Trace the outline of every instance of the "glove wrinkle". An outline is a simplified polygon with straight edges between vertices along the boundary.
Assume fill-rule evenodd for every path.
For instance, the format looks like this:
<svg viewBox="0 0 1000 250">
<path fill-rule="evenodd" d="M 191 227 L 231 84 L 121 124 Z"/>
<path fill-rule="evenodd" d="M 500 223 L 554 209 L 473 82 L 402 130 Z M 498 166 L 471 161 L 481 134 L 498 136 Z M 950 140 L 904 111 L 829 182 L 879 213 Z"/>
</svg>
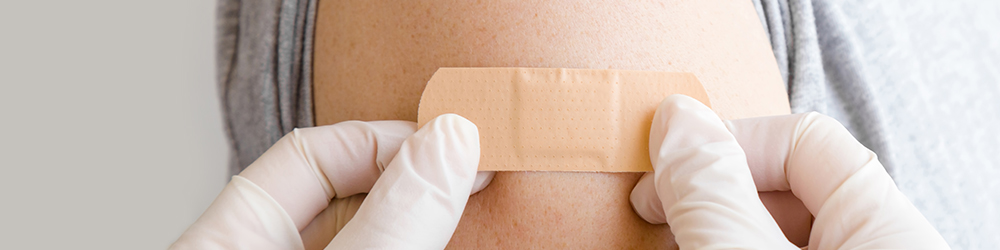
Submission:
<svg viewBox="0 0 1000 250">
<path fill-rule="evenodd" d="M 752 248 L 763 249 L 797 249 L 785 237 L 757 196 L 756 188 L 744 153 L 737 141 L 729 132 L 719 117 L 707 107 L 690 97 L 679 95 L 672 95 L 663 100 L 654 116 L 650 134 L 650 153 L 654 168 L 654 187 L 665 211 L 665 216 L 679 246 L 684 249 Z"/>
<path fill-rule="evenodd" d="M 336 196 L 336 192 L 330 181 L 319 165 L 311 154 L 312 151 L 308 148 L 308 144 L 303 143 L 306 139 L 299 135 L 300 129 L 294 128 L 290 134 L 291 139 L 296 150 L 304 162 L 306 162 L 314 174 L 314 176 L 320 184 L 328 199 L 331 199 Z"/>
<path fill-rule="evenodd" d="M 478 129 L 469 121 L 457 115 L 446 114 L 432 120 L 404 141 L 399 151 L 376 182 L 355 215 L 330 243 L 327 249 L 443 249 L 451 238 L 463 212 L 476 179 L 480 152 Z"/>
<path fill-rule="evenodd" d="M 202 216 L 190 227 L 167 249 L 304 249 L 301 239 L 295 224 L 278 202 L 273 199 L 261 188 L 249 180 L 240 176 L 233 176 L 232 180 L 223 190 Z"/>
<path fill-rule="evenodd" d="M 818 249 L 867 248 L 940 249 L 949 248 L 941 236 L 899 190 L 873 152 L 862 145 L 835 119 L 816 113 L 810 113 L 802 117 L 795 134 L 797 139 L 790 152 L 786 171 L 793 191 L 816 217 L 810 237 L 810 245 Z"/>
<path fill-rule="evenodd" d="M 326 247 L 337 249 L 442 249 L 454 232 L 470 194 L 483 188 L 491 181 L 494 172 L 476 172 L 480 155 L 478 131 L 474 124 L 459 116 L 451 114 L 438 117 L 418 132 L 414 122 L 400 121 L 379 121 L 371 122 L 349 121 L 327 126 L 296 129 L 283 137 L 241 173 L 233 179 L 200 218 L 172 245 L 172 249 L 316 249 Z"/>
<path fill-rule="evenodd" d="M 380 121 L 372 122 L 348 121 L 332 125 L 339 127 L 328 132 L 331 136 L 317 136 L 317 139 L 321 139 L 326 143 L 324 151 L 328 156 L 320 161 L 320 165 L 336 191 L 336 198 L 344 198 L 369 191 L 383 171 L 382 162 L 396 154 L 402 141 L 416 130 L 416 124 L 412 122 L 394 121 Z"/>
<path fill-rule="evenodd" d="M 788 211 L 805 214 L 804 209 L 815 216 L 808 231 L 808 247 L 815 249 L 893 248 L 898 249 L 949 249 L 942 237 L 898 189 L 874 153 L 863 146 L 836 120 L 814 112 L 801 114 L 743 119 L 724 122 L 724 127 L 734 136 L 746 162 L 736 161 L 739 154 L 727 138 L 715 137 L 728 132 L 717 127 L 717 118 L 711 116 L 711 110 L 695 101 L 671 96 L 664 100 L 654 117 L 650 135 L 650 153 L 655 173 L 647 173 L 637 184 L 630 198 L 637 213 L 651 223 L 669 223 L 681 248 L 780 248 L 766 245 L 778 241 L 767 237 L 778 236 L 770 231 L 772 222 L 759 214 L 757 204 L 751 204 L 750 194 L 740 195 L 751 188 L 744 185 L 745 171 L 742 167 L 747 165 L 756 191 L 790 191 L 799 201 L 784 199 L 788 202 L 801 202 L 803 206 Z M 792 233 L 796 239 L 803 236 L 797 231 Z M 682 137 L 701 137 L 707 140 Z M 751 237 L 741 240 L 735 238 Z"/>
</svg>

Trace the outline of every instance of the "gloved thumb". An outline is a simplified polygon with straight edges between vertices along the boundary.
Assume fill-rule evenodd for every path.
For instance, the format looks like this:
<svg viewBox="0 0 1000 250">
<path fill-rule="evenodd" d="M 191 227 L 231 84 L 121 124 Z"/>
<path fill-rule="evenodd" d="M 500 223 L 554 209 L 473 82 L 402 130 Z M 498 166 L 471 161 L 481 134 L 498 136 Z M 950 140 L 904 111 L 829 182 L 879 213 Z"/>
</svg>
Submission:
<svg viewBox="0 0 1000 250">
<path fill-rule="evenodd" d="M 707 107 L 694 99 L 683 95 L 673 95 L 663 99 L 654 116 L 650 133 L 650 155 L 654 172 L 643 177 L 640 184 L 652 181 L 655 192 L 661 203 L 662 210 L 656 211 L 655 204 L 636 204 L 636 193 L 645 191 L 634 190 L 632 200 L 637 213 L 644 218 L 658 216 L 651 213 L 663 213 L 665 220 L 669 224 L 681 249 L 725 248 L 796 249 L 784 236 L 759 199 L 743 150 L 718 116 Z M 636 185 L 640 188 L 649 185 Z"/>
<path fill-rule="evenodd" d="M 464 117 L 452 114 L 446 114 L 433 119 L 404 141 L 399 151 L 376 182 L 355 215 L 330 243 L 327 249 L 443 249 L 450 239 L 460 219 L 477 178 L 481 185 L 487 185 L 488 177 L 476 178 L 480 153 L 478 128 Z"/>
</svg>

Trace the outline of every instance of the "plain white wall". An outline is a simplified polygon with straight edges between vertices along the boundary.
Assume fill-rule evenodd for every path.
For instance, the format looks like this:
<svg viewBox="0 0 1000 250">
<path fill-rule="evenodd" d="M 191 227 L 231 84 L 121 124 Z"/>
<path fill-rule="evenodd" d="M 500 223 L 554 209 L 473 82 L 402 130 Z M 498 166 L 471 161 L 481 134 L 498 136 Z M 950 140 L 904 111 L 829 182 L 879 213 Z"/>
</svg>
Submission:
<svg viewBox="0 0 1000 250">
<path fill-rule="evenodd" d="M 198 0 L 162 1 L 0 1 L 0 195 L 0 249 L 163 249 L 200 215 L 227 182 L 226 166 L 228 157 L 214 75 L 214 1 Z"/>
</svg>

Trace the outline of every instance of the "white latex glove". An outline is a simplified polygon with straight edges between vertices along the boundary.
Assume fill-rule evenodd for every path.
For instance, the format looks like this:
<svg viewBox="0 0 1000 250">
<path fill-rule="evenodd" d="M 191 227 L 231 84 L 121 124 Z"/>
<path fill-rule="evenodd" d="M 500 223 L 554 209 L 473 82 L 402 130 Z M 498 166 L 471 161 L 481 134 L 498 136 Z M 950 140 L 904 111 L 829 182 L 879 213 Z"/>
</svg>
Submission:
<svg viewBox="0 0 1000 250">
<path fill-rule="evenodd" d="M 361 122 L 351 121 L 328 126 L 298 129 L 282 138 L 244 171 L 233 179 L 199 219 L 172 245 L 170 249 L 301 249 L 327 246 L 328 249 L 442 249 L 448 243 L 459 221 L 469 196 L 485 187 L 492 178 L 493 172 L 476 173 L 480 154 L 478 131 L 475 125 L 458 115 L 446 114 L 436 118 L 414 133 L 416 123 L 400 121 Z M 356 195 L 367 192 L 367 197 Z"/>
<path fill-rule="evenodd" d="M 815 217 L 809 240 L 809 249 L 891 248 L 896 249 L 948 249 L 947 245 L 939 234 L 897 188 L 873 153 L 862 145 L 836 120 L 816 113 L 747 119 L 723 122 L 707 107 L 690 97 L 675 95 L 665 99 L 658 109 L 651 129 L 650 150 L 655 172 L 644 175 L 633 191 L 631 200 L 637 213 L 651 223 L 668 223 L 681 249 L 720 248 L 795 249 L 784 237 L 758 199 L 756 191 L 792 191 Z"/>
</svg>

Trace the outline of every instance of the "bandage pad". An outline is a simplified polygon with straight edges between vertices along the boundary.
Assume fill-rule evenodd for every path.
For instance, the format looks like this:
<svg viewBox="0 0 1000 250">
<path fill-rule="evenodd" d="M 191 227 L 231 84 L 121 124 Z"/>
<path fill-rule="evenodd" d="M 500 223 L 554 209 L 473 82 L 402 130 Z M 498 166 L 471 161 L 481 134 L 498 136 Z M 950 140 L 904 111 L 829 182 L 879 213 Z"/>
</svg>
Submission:
<svg viewBox="0 0 1000 250">
<path fill-rule="evenodd" d="M 652 118 L 659 103 L 670 94 L 686 94 L 711 107 L 705 90 L 693 74 L 641 71 L 541 68 L 440 68 L 430 79 L 422 95 L 418 112 L 418 126 L 442 114 L 451 113 L 458 114 L 472 121 L 479 129 L 481 152 L 479 171 L 591 171 L 624 172 L 652 171 L 648 148 L 648 138 Z"/>
</svg>

